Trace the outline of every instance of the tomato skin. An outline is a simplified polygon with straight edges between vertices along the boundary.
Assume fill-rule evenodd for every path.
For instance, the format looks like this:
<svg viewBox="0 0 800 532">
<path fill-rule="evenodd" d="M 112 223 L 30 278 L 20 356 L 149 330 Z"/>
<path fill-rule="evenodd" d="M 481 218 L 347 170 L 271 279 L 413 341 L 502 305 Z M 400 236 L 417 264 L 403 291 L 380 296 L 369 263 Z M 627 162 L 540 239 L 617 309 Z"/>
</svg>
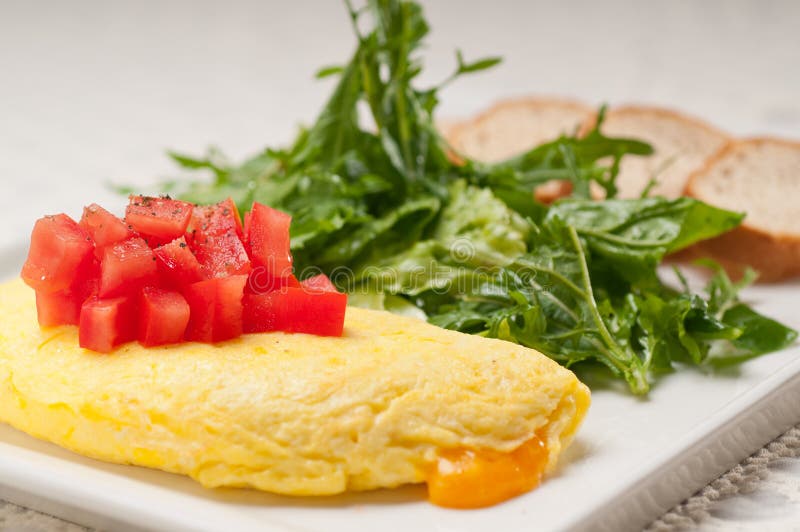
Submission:
<svg viewBox="0 0 800 532">
<path fill-rule="evenodd" d="M 248 232 L 245 238 L 249 244 L 252 263 L 257 267 L 264 267 L 274 277 L 288 277 L 292 272 L 293 263 L 290 248 L 290 242 L 289 229 L 292 216 L 256 202 L 250 212 Z"/>
<path fill-rule="evenodd" d="M 138 341 L 146 347 L 180 342 L 183 341 L 186 329 L 190 316 L 190 307 L 183 295 L 176 291 L 166 290 L 153 287 L 145 287 L 142 291 L 139 302 L 138 331 Z"/>
<path fill-rule="evenodd" d="M 286 277 L 275 278 L 263 267 L 255 267 L 249 275 L 247 284 L 245 288 L 245 293 L 256 294 L 262 294 L 286 287 L 300 288 L 301 284 L 293 274 Z"/>
<path fill-rule="evenodd" d="M 205 278 L 212 278 L 225 277 L 233 275 L 247 275 L 251 270 L 251 262 L 245 248 L 238 235 L 232 231 L 219 234 L 195 234 L 191 247 L 194 253 L 202 267 L 202 271 Z"/>
<path fill-rule="evenodd" d="M 185 288 L 184 295 L 191 309 L 190 317 L 186 330 L 185 338 L 190 341 L 211 342 L 219 342 L 242 335 L 243 305 L 244 288 L 247 281 L 247 275 L 237 275 L 229 277 L 210 279 L 191 284 Z"/>
<path fill-rule="evenodd" d="M 191 219 L 194 207 L 189 203 L 168 198 L 140 196 L 130 196 L 130 202 L 126 209 L 125 221 L 153 247 L 173 240 L 184 234 Z"/>
<path fill-rule="evenodd" d="M 312 291 L 302 288 L 287 287 L 282 289 L 263 294 L 245 294 L 243 303 L 244 309 L 244 317 L 243 324 L 244 332 L 251 333 L 272 331 L 276 330 L 293 333 L 305 333 L 323 336 L 341 336 L 343 332 L 344 320 L 348 295 L 334 291 Z"/>
<path fill-rule="evenodd" d="M 21 271 L 21 276 L 28 286 L 43 293 L 54 293 L 68 288 L 76 277 L 80 276 L 82 270 L 90 266 L 92 261 L 94 246 L 88 233 L 81 228 L 75 221 L 65 214 L 41 217 L 35 224 L 31 237 L 31 242 L 27 259 Z"/>
<path fill-rule="evenodd" d="M 100 276 L 99 297 L 106 298 L 139 291 L 144 286 L 157 284 L 157 278 L 158 268 L 155 255 L 142 238 L 136 237 L 106 247 L 100 265 Z"/>
<path fill-rule="evenodd" d="M 94 203 L 85 207 L 79 224 L 91 237 L 94 242 L 95 248 L 95 254 L 98 259 L 102 257 L 102 252 L 106 246 L 128 239 L 134 235 L 130 228 L 125 223 L 125 222 L 100 206 Z"/>
<path fill-rule="evenodd" d="M 81 308 L 79 326 L 79 343 L 81 347 L 101 353 L 111 352 L 117 345 L 136 339 L 136 301 L 134 297 L 128 296 L 121 297 L 102 299 L 95 297 L 91 297 L 84 302 Z"/>
<path fill-rule="evenodd" d="M 186 242 L 185 238 L 182 236 L 171 242 L 152 250 L 157 259 L 158 269 L 165 281 L 177 287 L 182 287 L 187 285 L 204 279 L 204 273 L 201 265 Z"/>
<path fill-rule="evenodd" d="M 323 273 L 319 274 L 299 282 L 302 287 L 310 291 L 334 292 L 338 292 L 338 290 L 330 280 L 328 276 Z"/>
</svg>

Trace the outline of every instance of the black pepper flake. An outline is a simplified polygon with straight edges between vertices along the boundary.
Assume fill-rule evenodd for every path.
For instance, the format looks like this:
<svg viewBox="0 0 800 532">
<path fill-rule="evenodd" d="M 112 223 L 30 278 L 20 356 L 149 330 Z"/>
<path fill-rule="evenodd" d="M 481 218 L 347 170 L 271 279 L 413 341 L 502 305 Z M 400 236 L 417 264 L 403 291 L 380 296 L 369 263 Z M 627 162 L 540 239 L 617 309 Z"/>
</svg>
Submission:
<svg viewBox="0 0 800 532">
<path fill-rule="evenodd" d="M 179 247 L 184 248 L 188 247 L 186 246 L 188 245 L 184 242 L 180 242 L 182 243 L 179 243 Z"/>
</svg>

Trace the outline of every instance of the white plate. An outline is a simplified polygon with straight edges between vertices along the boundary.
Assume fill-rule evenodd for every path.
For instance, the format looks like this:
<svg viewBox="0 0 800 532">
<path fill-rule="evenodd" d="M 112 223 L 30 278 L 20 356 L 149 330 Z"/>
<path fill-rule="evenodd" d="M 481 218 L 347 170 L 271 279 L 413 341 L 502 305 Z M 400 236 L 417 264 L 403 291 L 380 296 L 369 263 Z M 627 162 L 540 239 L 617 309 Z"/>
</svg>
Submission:
<svg viewBox="0 0 800 532">
<path fill-rule="evenodd" d="M 187 478 L 137 467 L 111 465 L 88 459 L 34 439 L 8 427 L 0 425 L 0 497 L 88 525 L 111 529 L 208 530 L 288 530 L 329 532 L 379 529 L 383 532 L 414 530 L 463 531 L 492 530 L 601 530 L 616 531 L 640 528 L 800 420 L 800 348 L 796 347 L 756 359 L 724 374 L 706 374 L 696 369 L 663 377 L 646 401 L 609 389 L 594 389 L 591 412 L 557 472 L 534 492 L 493 508 L 469 511 L 444 510 L 426 503 L 422 487 L 318 499 L 281 497 L 245 490 L 205 490 Z M 744 295 L 756 308 L 793 326 L 800 326 L 796 306 L 800 299 L 800 282 L 787 285 L 752 288 Z M 0 279 L 16 274 L 22 259 L 20 250 L 2 254 Z"/>
</svg>

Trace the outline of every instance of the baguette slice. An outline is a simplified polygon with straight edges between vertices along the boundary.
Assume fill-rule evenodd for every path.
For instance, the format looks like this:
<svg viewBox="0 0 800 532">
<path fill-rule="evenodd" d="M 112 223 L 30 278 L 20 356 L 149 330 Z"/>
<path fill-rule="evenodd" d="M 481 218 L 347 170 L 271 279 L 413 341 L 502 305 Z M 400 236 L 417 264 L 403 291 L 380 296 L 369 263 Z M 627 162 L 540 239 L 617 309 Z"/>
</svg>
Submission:
<svg viewBox="0 0 800 532">
<path fill-rule="evenodd" d="M 564 99 L 536 98 L 526 98 L 501 101 L 473 119 L 447 128 L 443 134 L 455 151 L 473 159 L 485 162 L 498 162 L 520 154 L 537 146 L 566 134 L 571 135 L 579 131 L 586 123 L 594 120 L 595 113 L 592 108 L 581 103 Z M 570 183 L 559 181 L 552 181 L 537 188 L 536 194 L 539 201 L 550 202 L 570 192 Z"/>
<path fill-rule="evenodd" d="M 686 187 L 686 194 L 720 207 L 747 213 L 744 223 L 736 229 L 717 238 L 698 244 L 693 250 L 694 254 L 709 256 L 724 266 L 732 276 L 739 277 L 747 266 L 757 269 L 760 281 L 777 281 L 800 274 L 800 143 L 766 138 L 730 142 L 700 170 L 691 176 Z"/>
<path fill-rule="evenodd" d="M 650 143 L 654 149 L 654 154 L 648 157 L 623 157 L 617 183 L 619 190 L 618 196 L 622 198 L 635 198 L 640 196 L 652 177 L 658 182 L 650 191 L 650 195 L 660 195 L 669 198 L 680 197 L 691 174 L 701 168 L 709 157 L 718 151 L 729 139 L 726 134 L 697 119 L 664 108 L 639 106 L 623 106 L 609 109 L 600 130 L 605 134 L 612 137 L 636 138 Z M 587 124 L 585 131 L 591 128 L 593 124 Z"/>
</svg>

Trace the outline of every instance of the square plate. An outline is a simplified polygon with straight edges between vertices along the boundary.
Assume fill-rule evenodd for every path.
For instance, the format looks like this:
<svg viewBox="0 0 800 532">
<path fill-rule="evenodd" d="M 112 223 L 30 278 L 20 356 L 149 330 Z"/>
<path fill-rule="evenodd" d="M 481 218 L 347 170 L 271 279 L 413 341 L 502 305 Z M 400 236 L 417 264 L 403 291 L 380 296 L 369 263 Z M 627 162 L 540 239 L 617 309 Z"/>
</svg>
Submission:
<svg viewBox="0 0 800 532">
<path fill-rule="evenodd" d="M 422 530 L 454 531 L 555 529 L 564 530 L 620 530 L 641 528 L 800 420 L 800 347 L 794 346 L 784 351 L 761 357 L 720 374 L 691 369 L 668 375 L 657 383 L 648 399 L 639 399 L 600 383 L 592 383 L 593 403 L 586 420 L 555 474 L 533 492 L 492 508 L 467 511 L 446 510 L 426 503 L 423 486 L 323 498 L 288 498 L 246 490 L 206 490 L 186 477 L 138 467 L 108 464 L 83 457 L 28 436 L 5 425 L 0 425 L 0 497 L 86 525 L 119 530 L 283 530 L 341 532 L 357 529 L 391 531 Z M 799 328 L 800 322 L 795 306 L 800 299 L 800 283 L 752 287 L 742 297 L 764 313 Z M 3 254 L 0 279 L 15 275 L 24 257 L 20 248 Z"/>
</svg>

